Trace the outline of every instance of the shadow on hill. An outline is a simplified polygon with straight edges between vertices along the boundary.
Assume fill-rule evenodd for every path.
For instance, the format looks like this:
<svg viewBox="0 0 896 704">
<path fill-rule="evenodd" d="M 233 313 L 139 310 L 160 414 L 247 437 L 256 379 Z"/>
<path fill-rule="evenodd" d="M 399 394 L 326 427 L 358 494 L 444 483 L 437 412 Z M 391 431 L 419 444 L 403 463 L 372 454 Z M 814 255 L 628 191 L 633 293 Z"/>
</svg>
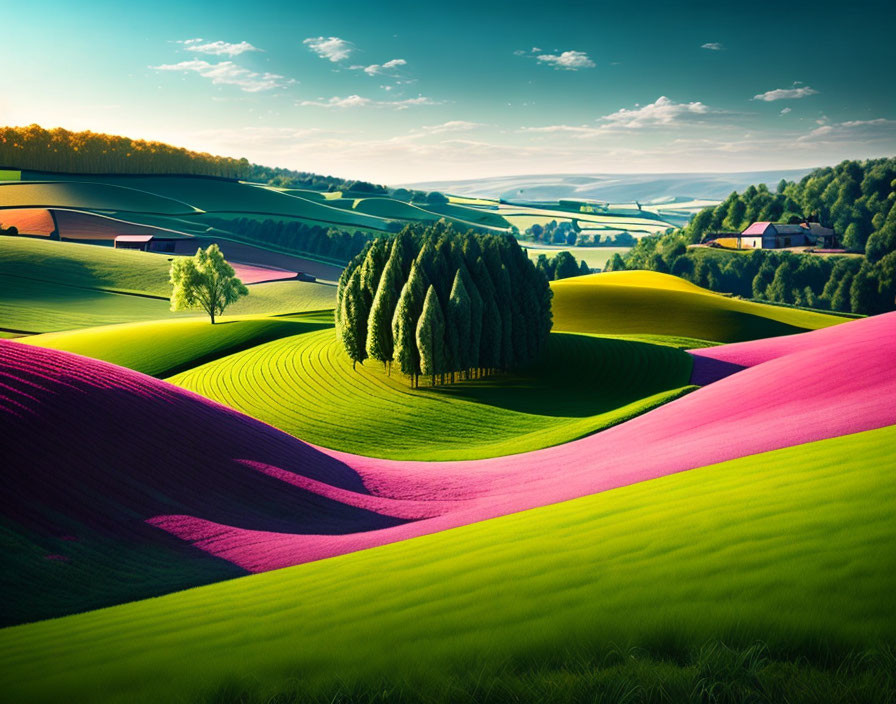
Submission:
<svg viewBox="0 0 896 704">
<path fill-rule="evenodd" d="M 533 415 L 561 417 L 587 417 L 607 412 L 659 393 L 689 385 L 693 359 L 686 352 L 670 347 L 634 341 L 619 340 L 566 333 L 552 333 L 540 362 L 524 372 L 450 384 L 426 391 Z"/>
<path fill-rule="evenodd" d="M 47 600 L 29 599 L 0 621 L 5 624 L 69 613 L 163 593 L 244 573 L 215 559 L 195 560 L 197 553 L 146 522 L 160 516 L 190 516 L 239 529 L 322 535 L 340 535 L 388 528 L 408 521 L 327 496 L 328 490 L 341 495 L 370 496 L 358 472 L 348 465 L 267 425 L 169 385 L 119 367 L 70 354 L 5 342 L 0 357 L 7 382 L 6 401 L 0 404 L 0 428 L 6 440 L 0 500 L 0 594 L 6 604 L 18 604 L 28 590 L 47 596 Z M 308 489 L 248 467 L 251 461 L 278 468 L 287 476 L 312 480 Z"/>
</svg>

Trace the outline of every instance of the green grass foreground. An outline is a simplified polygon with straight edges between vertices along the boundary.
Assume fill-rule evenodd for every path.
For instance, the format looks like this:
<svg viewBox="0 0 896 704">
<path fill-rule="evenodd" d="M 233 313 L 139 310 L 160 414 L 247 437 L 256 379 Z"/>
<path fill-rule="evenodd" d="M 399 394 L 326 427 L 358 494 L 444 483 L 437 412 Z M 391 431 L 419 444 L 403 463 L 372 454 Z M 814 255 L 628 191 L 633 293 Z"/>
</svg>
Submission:
<svg viewBox="0 0 896 704">
<path fill-rule="evenodd" d="M 396 372 L 389 376 L 378 362 L 370 360 L 354 369 L 332 330 L 323 330 L 267 343 L 172 376 L 169 381 L 241 411 L 313 444 L 365 455 L 398 459 L 446 460 L 491 457 L 539 449 L 576 439 L 616 424 L 689 392 L 691 356 L 670 346 L 569 334 L 551 334 L 542 362 L 524 373 L 497 376 L 431 388 L 423 378 L 419 388 L 410 388 L 407 378 Z"/>
<path fill-rule="evenodd" d="M 745 701 L 892 701 L 896 576 L 893 466 L 888 457 L 896 439 L 895 426 L 743 458 L 370 550 L 89 613 L 0 630 L 0 690 L 7 701 L 127 702 L 426 701 L 582 701 L 681 701 Z"/>
</svg>

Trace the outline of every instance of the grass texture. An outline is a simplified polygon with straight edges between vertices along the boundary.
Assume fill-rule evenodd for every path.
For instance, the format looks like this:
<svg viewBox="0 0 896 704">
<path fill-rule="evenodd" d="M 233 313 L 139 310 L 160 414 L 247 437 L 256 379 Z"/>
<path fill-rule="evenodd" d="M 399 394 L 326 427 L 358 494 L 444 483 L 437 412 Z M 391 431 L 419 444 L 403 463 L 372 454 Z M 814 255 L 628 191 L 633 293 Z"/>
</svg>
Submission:
<svg viewBox="0 0 896 704">
<path fill-rule="evenodd" d="M 525 374 L 499 376 L 438 387 L 409 388 L 407 379 L 398 373 L 388 376 L 380 364 L 371 360 L 355 370 L 330 329 L 264 344 L 173 376 L 169 381 L 261 420 L 313 444 L 369 456 L 399 459 L 473 459 L 518 453 L 567 442 L 628 419 L 687 392 L 692 359 L 673 347 L 565 334 L 551 335 L 544 360 Z"/>
<path fill-rule="evenodd" d="M 717 342 L 736 342 L 808 331 L 846 322 L 847 318 L 802 310 L 768 305 L 722 296 L 670 275 L 643 271 L 596 274 L 552 282 L 554 330 L 610 334 L 654 334 L 692 337 Z"/>
<path fill-rule="evenodd" d="M 167 298 L 171 289 L 168 279 L 170 260 L 166 255 L 100 246 L 22 238 L 1 238 L 0 243 L 0 275 L 11 277 L 62 284 L 75 287 L 148 295 Z"/>
<path fill-rule="evenodd" d="M 203 316 L 201 312 L 172 313 L 169 309 L 170 286 L 168 282 L 169 258 L 164 255 L 80 244 L 19 238 L 1 238 L 0 243 L 0 329 L 21 333 L 47 333 L 121 323 Z M 248 296 L 227 309 L 227 316 L 254 315 L 279 315 L 332 308 L 335 302 L 335 286 L 297 281 L 282 281 L 252 285 Z"/>
<path fill-rule="evenodd" d="M 828 686 L 831 699 L 852 675 L 868 688 L 861 671 L 815 672 L 854 651 L 881 645 L 886 666 L 896 630 L 891 594 L 896 593 L 896 525 L 891 516 L 896 493 L 888 451 L 896 440 L 895 426 L 743 458 L 374 549 L 86 614 L 0 630 L 0 689 L 9 701 L 374 701 L 459 701 L 487 700 L 477 683 L 517 694 L 497 701 L 544 701 L 544 692 L 558 692 L 551 700 L 574 700 L 575 687 L 600 686 L 600 672 L 621 666 L 642 690 L 668 671 L 688 670 L 691 684 L 711 688 L 721 675 L 735 680 L 696 701 L 744 701 L 731 686 L 745 687 L 745 693 L 786 678 L 787 669 L 807 671 L 806 686 Z M 713 638 L 739 649 L 732 654 L 695 652 Z M 798 664 L 772 666 L 763 678 L 753 676 L 767 664 L 767 654 Z M 631 646 L 641 647 L 643 670 L 631 655 Z M 768 650 L 749 647 L 759 638 Z"/>
<path fill-rule="evenodd" d="M 169 376 L 227 355 L 277 339 L 328 327 L 328 323 L 291 318 L 264 317 L 260 318 L 226 318 L 214 326 L 206 319 L 172 319 L 104 326 L 28 337 L 23 342 L 45 348 L 61 350 L 106 361 L 157 377 Z"/>
</svg>

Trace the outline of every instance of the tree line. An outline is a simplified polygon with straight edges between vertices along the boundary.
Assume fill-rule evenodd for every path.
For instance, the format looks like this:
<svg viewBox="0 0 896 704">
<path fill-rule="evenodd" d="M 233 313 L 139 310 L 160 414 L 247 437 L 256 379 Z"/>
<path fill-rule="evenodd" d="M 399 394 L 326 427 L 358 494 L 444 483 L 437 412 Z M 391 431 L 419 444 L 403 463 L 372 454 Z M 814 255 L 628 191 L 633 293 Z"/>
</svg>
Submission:
<svg viewBox="0 0 896 704">
<path fill-rule="evenodd" d="M 74 132 L 59 128 L 48 130 L 33 124 L 26 127 L 0 127 L 0 165 L 25 170 L 77 173 L 156 174 L 175 174 L 243 178 L 247 175 L 250 165 L 246 159 L 237 159 L 196 152 L 159 142 L 140 140 L 88 131 Z"/>
<path fill-rule="evenodd" d="M 417 385 L 421 374 L 430 377 L 432 385 L 455 379 L 456 373 L 470 379 L 493 371 L 520 368 L 537 359 L 551 329 L 550 289 L 548 283 L 512 237 L 467 232 L 461 235 L 448 224 L 441 222 L 429 226 L 409 225 L 391 239 L 379 238 L 372 241 L 351 261 L 340 277 L 337 291 L 336 322 L 337 335 L 354 365 L 368 358 L 378 360 L 390 370 L 393 363 Z"/>
<path fill-rule="evenodd" d="M 583 275 L 587 275 L 591 273 L 591 269 L 583 259 L 578 264 L 570 252 L 564 250 L 558 253 L 553 257 L 549 258 L 544 254 L 539 254 L 535 263 L 536 268 L 550 281 Z"/>
<path fill-rule="evenodd" d="M 727 252 L 704 248 L 688 248 L 689 239 L 686 234 L 676 232 L 663 235 L 642 238 L 634 248 L 623 257 L 616 253 L 605 267 L 605 271 L 636 270 L 644 269 L 672 274 L 714 291 L 733 294 L 746 298 L 826 310 L 864 314 L 878 314 L 896 309 L 896 251 L 878 259 L 871 256 L 822 256 L 771 250 L 752 250 L 748 252 Z M 896 209 L 892 209 L 891 214 L 881 232 L 896 231 Z"/>
<path fill-rule="evenodd" d="M 279 187 L 333 192 L 338 191 L 350 191 L 354 193 L 374 195 L 383 195 L 389 192 L 385 186 L 357 180 L 348 180 L 337 177 L 283 168 L 263 166 L 251 163 L 244 180 L 269 184 Z"/>
<path fill-rule="evenodd" d="M 374 195 L 386 194 L 389 190 L 385 186 L 311 173 L 252 164 L 245 158 L 238 159 L 197 152 L 154 141 L 140 140 L 88 131 L 71 131 L 61 128 L 45 129 L 36 124 L 25 127 L 0 127 L 0 166 L 25 170 L 65 173 L 141 175 L 187 175 L 249 180 L 290 188 L 299 188 L 326 191 L 349 191 Z"/>
<path fill-rule="evenodd" d="M 522 238 L 536 242 L 543 242 L 549 244 L 564 244 L 570 246 L 595 247 L 631 247 L 637 242 L 636 238 L 627 232 L 621 232 L 603 235 L 583 232 L 577 220 L 569 221 L 559 221 L 553 220 L 543 225 L 536 223 L 525 230 Z"/>
<path fill-rule="evenodd" d="M 242 217 L 233 219 L 209 218 L 205 221 L 213 227 L 229 231 L 242 238 L 255 242 L 274 245 L 282 249 L 308 254 L 319 255 L 345 262 L 349 261 L 363 249 L 373 236 L 369 233 L 356 230 L 350 231 L 317 225 L 310 225 L 300 221 L 288 221 L 268 219 L 264 221 Z"/>
<path fill-rule="evenodd" d="M 833 229 L 845 248 L 858 252 L 876 252 L 880 257 L 896 248 L 892 235 L 881 235 L 882 230 L 896 199 L 896 157 L 863 161 L 844 161 L 836 166 L 816 169 L 798 182 L 779 181 L 774 193 L 764 184 L 749 187 L 741 194 L 734 192 L 721 204 L 700 211 L 684 230 L 690 242 L 701 242 L 707 234 L 721 232 L 740 232 L 750 224 L 757 221 L 796 222 L 811 219 Z"/>
<path fill-rule="evenodd" d="M 896 158 L 844 162 L 834 167 L 816 169 L 797 183 L 781 180 L 772 194 L 764 184 L 747 188 L 743 194 L 733 193 L 720 205 L 700 211 L 684 229 L 664 235 L 643 238 L 623 257 L 614 254 L 605 270 L 644 269 L 670 273 L 712 290 L 760 300 L 859 314 L 876 314 L 896 309 Z M 703 240 L 706 234 L 723 230 L 739 231 L 754 221 L 799 221 L 811 219 L 833 228 L 845 246 L 866 256 L 820 256 L 770 250 L 754 250 L 749 253 L 721 252 L 699 248 L 690 250 L 686 245 Z"/>
</svg>

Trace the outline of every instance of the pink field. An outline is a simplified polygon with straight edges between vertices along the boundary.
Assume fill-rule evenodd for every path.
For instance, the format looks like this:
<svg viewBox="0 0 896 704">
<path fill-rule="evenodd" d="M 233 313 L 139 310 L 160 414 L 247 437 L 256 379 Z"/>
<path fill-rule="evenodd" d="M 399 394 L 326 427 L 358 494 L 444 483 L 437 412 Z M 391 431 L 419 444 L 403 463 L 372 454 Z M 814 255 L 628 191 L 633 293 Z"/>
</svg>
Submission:
<svg viewBox="0 0 896 704">
<path fill-rule="evenodd" d="M 245 284 L 253 284 L 273 281 L 294 279 L 298 276 L 298 272 L 267 266 L 248 264 L 230 261 L 229 262 L 234 269 L 238 278 Z"/>
<path fill-rule="evenodd" d="M 831 326 L 826 328 L 799 334 L 768 338 L 724 345 L 716 347 L 693 350 L 689 352 L 695 359 L 690 382 L 702 386 L 746 367 L 752 367 L 783 356 L 827 347 L 841 342 L 843 337 L 842 326 Z M 849 322 L 848 332 L 849 338 L 854 344 L 872 345 L 875 339 L 885 339 L 893 333 L 893 313 Z"/>
<path fill-rule="evenodd" d="M 151 235 L 161 237 L 183 237 L 189 239 L 189 236 L 177 231 L 132 222 L 108 216 L 67 209 L 52 209 L 58 224 L 60 235 L 65 240 L 114 240 L 117 235 Z"/>
<path fill-rule="evenodd" d="M 264 571 L 376 546 L 764 451 L 896 424 L 896 365 L 891 364 L 896 337 L 896 313 L 768 342 L 765 352 L 740 352 L 747 344 L 712 349 L 719 359 L 756 362 L 753 366 L 623 424 L 573 443 L 521 455 L 477 461 L 434 463 L 370 459 L 313 447 L 259 422 L 160 381 L 101 362 L 9 342 L 0 342 L 0 410 L 3 436 L 11 441 L 11 459 L 4 464 L 6 490 L 0 496 L 0 514 L 39 531 L 63 534 L 61 517 L 121 535 L 148 523 L 249 571 Z"/>
</svg>

